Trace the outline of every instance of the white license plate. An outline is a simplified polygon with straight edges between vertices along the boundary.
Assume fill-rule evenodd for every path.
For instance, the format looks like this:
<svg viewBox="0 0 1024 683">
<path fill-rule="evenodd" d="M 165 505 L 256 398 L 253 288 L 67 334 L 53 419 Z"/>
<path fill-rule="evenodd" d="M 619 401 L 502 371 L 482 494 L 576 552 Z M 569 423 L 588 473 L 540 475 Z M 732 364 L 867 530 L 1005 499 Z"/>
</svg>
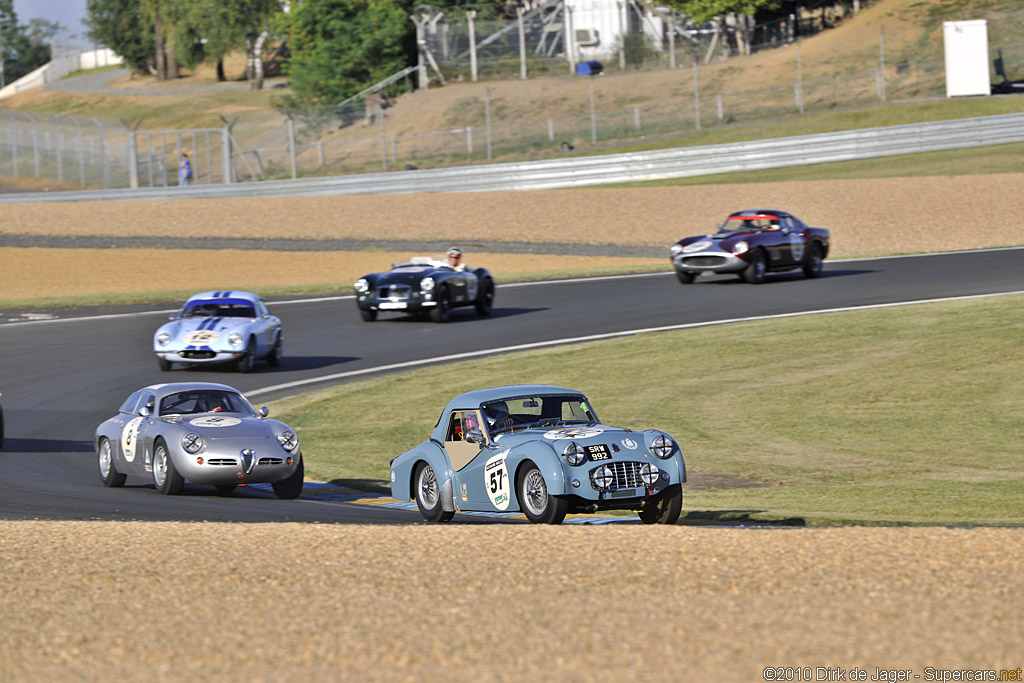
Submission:
<svg viewBox="0 0 1024 683">
<path fill-rule="evenodd" d="M 379 309 L 386 310 L 407 309 L 407 302 L 383 302 L 378 305 Z"/>
</svg>

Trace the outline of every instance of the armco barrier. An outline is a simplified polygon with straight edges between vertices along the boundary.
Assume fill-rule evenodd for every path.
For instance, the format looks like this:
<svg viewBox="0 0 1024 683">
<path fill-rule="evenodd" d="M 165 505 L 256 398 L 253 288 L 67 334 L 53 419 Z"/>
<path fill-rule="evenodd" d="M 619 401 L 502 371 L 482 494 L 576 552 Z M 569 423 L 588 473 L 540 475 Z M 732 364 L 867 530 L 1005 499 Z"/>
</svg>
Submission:
<svg viewBox="0 0 1024 683">
<path fill-rule="evenodd" d="M 1024 114 L 1012 114 L 753 141 L 720 145 L 576 158 L 327 177 L 203 186 L 9 194 L 0 196 L 0 203 L 47 201 L 78 201 L 176 198 L 454 192 L 551 189 L 756 170 L 1024 142 Z"/>
</svg>

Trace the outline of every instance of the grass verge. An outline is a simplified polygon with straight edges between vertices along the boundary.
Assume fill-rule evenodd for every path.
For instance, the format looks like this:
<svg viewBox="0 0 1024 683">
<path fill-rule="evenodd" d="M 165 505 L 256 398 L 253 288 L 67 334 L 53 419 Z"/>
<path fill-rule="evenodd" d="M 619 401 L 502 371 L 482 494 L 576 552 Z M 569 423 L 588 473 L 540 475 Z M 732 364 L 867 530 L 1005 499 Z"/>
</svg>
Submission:
<svg viewBox="0 0 1024 683">
<path fill-rule="evenodd" d="M 1024 297 L 1010 296 L 718 326 L 534 351 L 387 376 L 286 399 L 275 403 L 274 414 L 301 430 L 308 477 L 375 490 L 387 490 L 388 461 L 426 438 L 446 401 L 465 390 L 515 383 L 549 383 L 583 389 L 606 424 L 667 430 L 679 440 L 691 471 L 734 474 L 766 484 L 756 488 L 686 491 L 684 507 L 692 519 L 743 519 L 813 524 L 905 525 L 1024 525 L 1024 475 L 1020 467 L 1019 443 L 1024 443 L 1024 356 L 1018 350 L 1024 327 L 1020 312 Z"/>
</svg>

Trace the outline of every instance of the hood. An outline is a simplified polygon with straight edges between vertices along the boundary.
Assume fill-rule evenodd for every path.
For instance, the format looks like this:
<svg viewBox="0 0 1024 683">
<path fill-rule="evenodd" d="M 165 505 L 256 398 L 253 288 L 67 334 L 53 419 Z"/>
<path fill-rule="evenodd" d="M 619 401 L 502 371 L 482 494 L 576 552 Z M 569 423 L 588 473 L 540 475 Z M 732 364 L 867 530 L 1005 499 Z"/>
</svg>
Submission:
<svg viewBox="0 0 1024 683">
<path fill-rule="evenodd" d="M 400 284 L 412 286 L 418 286 L 423 277 L 434 276 L 435 268 L 427 266 L 419 267 L 404 268 L 399 270 L 386 272 L 380 275 L 373 283 L 373 287 L 380 287 L 389 284 Z"/>
<path fill-rule="evenodd" d="M 531 428 L 520 431 L 506 432 L 498 435 L 496 443 L 503 448 L 511 448 L 529 441 L 542 441 L 548 443 L 556 452 L 561 452 L 571 440 L 583 446 L 594 444 L 604 444 L 612 446 L 612 452 L 638 451 L 644 448 L 644 432 L 599 424 L 597 425 L 584 425 L 562 426 L 550 428 Z"/>
<path fill-rule="evenodd" d="M 263 420 L 231 414 L 211 413 L 182 415 L 181 425 L 185 430 L 194 431 L 209 440 L 248 438 L 269 438 L 273 436 L 272 432 Z"/>
<path fill-rule="evenodd" d="M 226 341 L 227 336 L 236 329 L 248 323 L 250 319 L 240 318 L 212 317 L 214 318 L 189 318 L 173 321 L 164 325 L 157 331 L 156 335 L 165 332 L 169 334 L 172 340 L 194 344 L 207 345 Z"/>
</svg>

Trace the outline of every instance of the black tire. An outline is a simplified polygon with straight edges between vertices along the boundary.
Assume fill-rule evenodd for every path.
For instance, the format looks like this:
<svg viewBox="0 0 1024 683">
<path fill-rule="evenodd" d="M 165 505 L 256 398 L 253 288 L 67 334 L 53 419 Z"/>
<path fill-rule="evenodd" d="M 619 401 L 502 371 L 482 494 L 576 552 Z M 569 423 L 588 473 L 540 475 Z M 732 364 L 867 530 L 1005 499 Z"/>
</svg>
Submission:
<svg viewBox="0 0 1024 683">
<path fill-rule="evenodd" d="M 486 278 L 482 284 L 475 305 L 478 315 L 483 316 L 489 316 L 492 310 L 494 295 L 494 283 L 490 278 Z"/>
<path fill-rule="evenodd" d="M 682 506 L 682 493 L 681 486 L 677 484 L 668 487 L 658 496 L 655 503 L 638 512 L 640 520 L 645 524 L 666 524 L 671 525 L 676 523 L 680 517 Z"/>
<path fill-rule="evenodd" d="M 361 307 L 360 312 L 363 321 L 367 322 L 371 322 L 375 321 L 377 317 L 378 311 L 373 309 L 362 309 Z"/>
<path fill-rule="evenodd" d="M 215 487 L 219 495 L 226 495 L 230 494 L 235 491 L 238 485 L 236 484 L 222 484 Z"/>
<path fill-rule="evenodd" d="M 115 465 L 114 460 L 113 448 L 107 438 L 101 438 L 98 447 L 97 455 L 100 473 L 104 486 L 109 487 L 120 487 L 124 485 L 126 479 L 126 475 L 118 472 Z M 0 429 L 0 437 L 2 437 L 2 429 Z"/>
<path fill-rule="evenodd" d="M 820 277 L 823 269 L 823 260 L 822 249 L 819 243 L 815 242 L 810 246 L 806 263 L 803 267 L 803 272 L 807 278 L 815 278 Z"/>
<path fill-rule="evenodd" d="M 749 265 L 743 270 L 742 275 L 745 281 L 751 284 L 760 284 L 764 281 L 767 270 L 767 261 L 763 250 L 757 248 L 752 254 L 750 258 Z"/>
<path fill-rule="evenodd" d="M 158 356 L 158 366 L 161 371 L 169 371 L 171 368 L 172 362 Z"/>
<path fill-rule="evenodd" d="M 2 409 L 0 409 L 0 450 L 2 450 L 4 439 L 4 419 Z"/>
<path fill-rule="evenodd" d="M 178 473 L 165 443 L 162 438 L 158 438 L 154 444 L 153 459 L 153 474 L 155 487 L 159 493 L 166 495 L 176 495 L 182 491 L 184 484 L 184 478 Z"/>
<path fill-rule="evenodd" d="M 433 322 L 438 323 L 442 323 L 448 320 L 450 309 L 450 300 L 447 286 L 441 286 L 438 291 L 437 298 L 437 304 L 430 312 L 430 317 Z"/>
<path fill-rule="evenodd" d="M 304 463 L 300 453 L 298 465 L 294 473 L 287 478 L 272 484 L 273 489 L 278 498 L 291 500 L 299 497 L 303 489 L 304 477 Z"/>
<path fill-rule="evenodd" d="M 676 270 L 676 274 L 677 278 L 681 284 L 692 284 L 697 276 L 697 273 Z"/>
<path fill-rule="evenodd" d="M 440 495 L 440 488 L 438 484 L 432 467 L 426 463 L 420 463 L 415 469 L 413 478 L 415 489 L 417 507 L 426 522 L 446 522 L 451 520 L 454 515 L 454 511 L 444 511 Z"/>
<path fill-rule="evenodd" d="M 561 524 L 568 511 L 568 502 L 562 498 L 548 493 L 546 483 L 540 470 L 534 463 L 528 461 L 520 471 L 517 484 L 517 493 L 522 511 L 530 522 L 540 524 Z"/>
<path fill-rule="evenodd" d="M 282 356 L 282 350 L 283 340 L 281 335 L 279 335 L 267 359 L 268 364 L 273 367 L 277 367 L 280 365 Z"/>
<path fill-rule="evenodd" d="M 255 364 L 255 340 L 250 338 L 247 349 L 244 355 L 238 359 L 237 364 L 238 371 L 242 373 L 250 373 L 253 371 Z"/>
</svg>

